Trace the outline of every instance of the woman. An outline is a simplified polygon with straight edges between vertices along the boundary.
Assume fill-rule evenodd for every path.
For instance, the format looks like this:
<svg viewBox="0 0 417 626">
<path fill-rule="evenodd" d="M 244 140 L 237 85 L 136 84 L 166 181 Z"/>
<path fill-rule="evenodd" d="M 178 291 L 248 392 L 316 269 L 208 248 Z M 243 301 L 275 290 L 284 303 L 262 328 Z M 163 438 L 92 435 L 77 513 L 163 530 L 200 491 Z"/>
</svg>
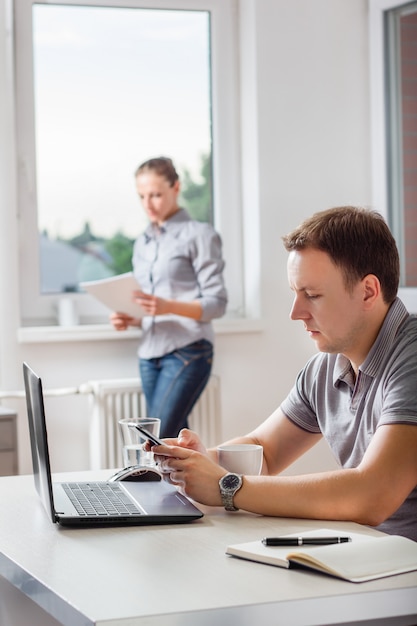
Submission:
<svg viewBox="0 0 417 626">
<path fill-rule="evenodd" d="M 214 334 L 211 320 L 226 313 L 227 294 L 224 284 L 221 239 L 210 224 L 192 220 L 185 210 L 177 205 L 180 186 L 179 177 L 170 158 L 160 157 L 145 161 L 135 172 L 137 192 L 150 222 L 146 230 L 135 242 L 133 253 L 133 271 L 141 289 L 134 292 L 134 300 L 146 314 L 140 319 L 118 312 L 111 315 L 112 324 L 118 330 L 124 330 L 131 326 L 142 327 L 142 338 L 138 350 L 140 375 L 147 404 L 148 416 L 161 418 L 161 437 L 174 437 L 187 423 L 187 417 L 208 381 L 212 367 Z"/>
</svg>

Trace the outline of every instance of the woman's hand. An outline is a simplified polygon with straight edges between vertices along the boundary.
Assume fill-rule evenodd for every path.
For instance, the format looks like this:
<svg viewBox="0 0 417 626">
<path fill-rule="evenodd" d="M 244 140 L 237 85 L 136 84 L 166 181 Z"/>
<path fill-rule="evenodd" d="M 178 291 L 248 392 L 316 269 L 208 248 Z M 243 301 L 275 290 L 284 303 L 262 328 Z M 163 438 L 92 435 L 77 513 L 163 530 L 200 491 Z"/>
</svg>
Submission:
<svg viewBox="0 0 417 626">
<path fill-rule="evenodd" d="M 110 316 L 110 321 L 115 329 L 119 331 L 126 330 L 130 326 L 139 326 L 140 328 L 141 323 L 140 319 L 134 317 L 124 313 L 118 312 L 113 312 Z"/>
<path fill-rule="evenodd" d="M 133 302 L 137 303 L 147 315 L 152 316 L 172 314 L 192 318 L 190 319 L 200 320 L 203 312 L 201 302 L 198 300 L 187 302 L 179 300 L 166 299 L 145 293 L 139 290 L 135 290 L 132 295 Z"/>
<path fill-rule="evenodd" d="M 167 314 L 171 312 L 170 307 L 170 301 L 153 295 L 147 294 L 136 289 L 133 293 L 132 300 L 140 306 L 147 315 L 151 316 L 162 315 Z"/>
</svg>

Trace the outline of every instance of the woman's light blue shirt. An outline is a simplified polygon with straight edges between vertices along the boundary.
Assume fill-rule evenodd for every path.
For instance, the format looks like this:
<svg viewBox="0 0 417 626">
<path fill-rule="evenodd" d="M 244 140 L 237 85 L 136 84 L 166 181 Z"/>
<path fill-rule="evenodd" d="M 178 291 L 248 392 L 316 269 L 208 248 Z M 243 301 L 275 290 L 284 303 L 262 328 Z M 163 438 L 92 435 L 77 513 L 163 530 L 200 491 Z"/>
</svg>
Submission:
<svg viewBox="0 0 417 626">
<path fill-rule="evenodd" d="M 153 294 L 162 298 L 189 302 L 197 300 L 201 303 L 203 314 L 199 321 L 179 315 L 145 316 L 142 320 L 142 338 L 138 350 L 139 358 L 154 358 L 162 356 L 191 343 L 204 338 L 214 344 L 214 332 L 210 320 L 223 316 L 227 305 L 227 295 L 223 275 L 224 264 L 221 238 L 210 224 L 192 220 L 184 209 L 180 209 L 160 227 L 150 224 L 135 242 L 133 253 L 133 272 L 144 293 Z"/>
</svg>

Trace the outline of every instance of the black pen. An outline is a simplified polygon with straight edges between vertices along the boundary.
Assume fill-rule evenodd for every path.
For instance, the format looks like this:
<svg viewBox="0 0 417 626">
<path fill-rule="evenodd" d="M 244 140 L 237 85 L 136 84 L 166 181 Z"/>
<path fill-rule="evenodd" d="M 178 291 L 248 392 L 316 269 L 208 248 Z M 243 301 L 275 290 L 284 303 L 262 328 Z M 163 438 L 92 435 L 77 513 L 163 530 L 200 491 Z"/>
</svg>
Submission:
<svg viewBox="0 0 417 626">
<path fill-rule="evenodd" d="M 314 545 L 326 545 L 344 543 L 352 541 L 350 537 L 329 536 L 327 537 L 268 537 L 262 539 L 262 543 L 266 546 L 291 546 Z"/>
</svg>

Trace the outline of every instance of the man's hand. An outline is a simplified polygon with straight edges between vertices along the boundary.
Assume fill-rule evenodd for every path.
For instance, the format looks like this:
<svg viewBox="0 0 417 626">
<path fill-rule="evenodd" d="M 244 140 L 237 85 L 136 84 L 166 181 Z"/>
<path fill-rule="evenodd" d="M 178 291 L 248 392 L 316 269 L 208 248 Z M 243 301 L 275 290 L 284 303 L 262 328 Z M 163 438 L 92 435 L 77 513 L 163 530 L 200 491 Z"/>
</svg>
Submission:
<svg viewBox="0 0 417 626">
<path fill-rule="evenodd" d="M 180 431 L 177 441 L 177 445 L 192 450 L 199 452 L 202 454 L 207 455 L 207 450 L 196 433 L 186 428 L 185 428 Z"/>
<path fill-rule="evenodd" d="M 218 481 L 227 472 L 205 454 L 179 445 L 162 445 L 153 447 L 152 449 L 158 461 L 160 470 L 168 479 L 171 483 L 179 487 L 180 491 L 189 497 L 203 504 L 214 506 L 222 506 Z"/>
</svg>

